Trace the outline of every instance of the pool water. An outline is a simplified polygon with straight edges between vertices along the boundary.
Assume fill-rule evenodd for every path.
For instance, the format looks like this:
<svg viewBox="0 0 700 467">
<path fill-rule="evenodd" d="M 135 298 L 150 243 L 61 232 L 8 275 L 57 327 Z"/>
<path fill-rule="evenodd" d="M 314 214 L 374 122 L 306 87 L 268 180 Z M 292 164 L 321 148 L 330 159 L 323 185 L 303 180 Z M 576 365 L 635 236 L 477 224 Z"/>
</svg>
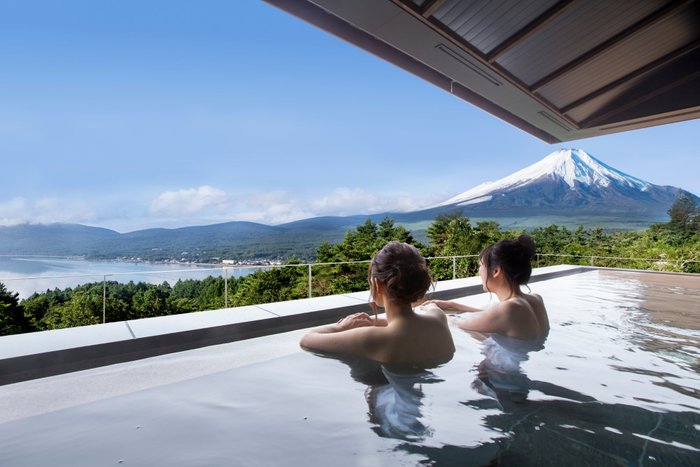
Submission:
<svg viewBox="0 0 700 467">
<path fill-rule="evenodd" d="M 456 350 L 453 360 L 439 367 L 410 372 L 388 369 L 357 359 L 340 360 L 294 350 L 286 356 L 0 423 L 0 466 L 193 465 L 320 465 L 324 466 L 449 465 L 697 465 L 700 458 L 700 277 L 600 270 L 534 283 L 531 290 L 543 294 L 550 315 L 551 332 L 544 343 L 482 341 L 454 327 Z M 480 307 L 490 302 L 487 293 L 460 300 Z M 128 380 L 132 374 L 127 365 L 118 370 L 118 377 Z"/>
</svg>

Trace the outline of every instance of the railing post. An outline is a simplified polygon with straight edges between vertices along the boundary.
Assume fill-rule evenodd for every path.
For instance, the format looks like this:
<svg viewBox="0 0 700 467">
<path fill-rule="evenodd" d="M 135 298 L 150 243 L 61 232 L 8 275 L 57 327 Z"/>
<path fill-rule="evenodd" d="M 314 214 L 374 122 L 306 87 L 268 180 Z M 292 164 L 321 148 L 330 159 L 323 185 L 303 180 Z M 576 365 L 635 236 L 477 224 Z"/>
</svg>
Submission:
<svg viewBox="0 0 700 467">
<path fill-rule="evenodd" d="M 453 256 L 452 259 L 452 271 L 453 273 L 452 278 L 453 280 L 456 279 L 456 256 Z"/>
<path fill-rule="evenodd" d="M 308 262 L 308 297 L 312 299 L 312 264 Z"/>
<path fill-rule="evenodd" d="M 102 305 L 103 323 L 104 325 L 106 322 L 106 275 L 103 275 L 103 301 Z"/>
<path fill-rule="evenodd" d="M 224 267 L 224 283 L 225 287 L 224 292 L 224 302 L 225 308 L 228 308 L 228 286 L 227 267 Z"/>
</svg>

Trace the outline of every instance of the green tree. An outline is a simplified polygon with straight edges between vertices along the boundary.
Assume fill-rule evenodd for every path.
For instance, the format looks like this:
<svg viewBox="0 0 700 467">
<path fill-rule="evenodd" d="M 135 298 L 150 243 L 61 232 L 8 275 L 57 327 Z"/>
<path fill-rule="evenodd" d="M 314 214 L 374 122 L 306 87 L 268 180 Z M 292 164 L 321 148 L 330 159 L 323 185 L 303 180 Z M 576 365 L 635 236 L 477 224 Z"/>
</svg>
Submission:
<svg viewBox="0 0 700 467">
<path fill-rule="evenodd" d="M 161 285 L 148 287 L 146 290 L 137 292 L 133 297 L 132 308 L 136 318 L 154 317 L 168 315 L 173 312 L 169 306 L 170 288 L 168 282 L 163 282 Z"/>
<path fill-rule="evenodd" d="M 565 227 L 561 227 L 555 224 L 545 227 L 537 227 L 530 232 L 531 237 L 535 243 L 537 248 L 537 252 L 541 254 L 539 265 L 541 266 L 571 262 L 571 258 L 564 256 L 555 256 L 569 253 L 566 251 L 576 244 L 576 235 L 583 239 L 583 233 L 575 234 Z"/>
<path fill-rule="evenodd" d="M 368 261 L 382 248 L 390 241 L 395 240 L 415 245 L 418 249 L 423 247 L 404 226 L 397 225 L 390 217 L 386 217 L 378 224 L 374 223 L 371 219 L 367 219 L 364 223 L 346 232 L 343 242 L 335 245 L 324 243 L 317 249 L 316 263 L 362 261 L 362 263 L 333 265 L 327 266 L 320 265 L 313 268 L 314 280 L 314 296 L 344 293 L 368 289 L 367 276 Z"/>
<path fill-rule="evenodd" d="M 19 302 L 18 293 L 8 291 L 3 283 L 0 283 L 0 335 L 6 335 L 27 332 L 30 328 L 29 322 L 24 315 L 23 309 Z"/>
<path fill-rule="evenodd" d="M 251 305 L 304 298 L 308 294 L 305 282 L 305 268 L 295 267 L 283 267 L 262 271 L 258 271 L 245 277 L 243 281 L 238 284 L 231 306 Z"/>
<path fill-rule="evenodd" d="M 72 294 L 72 289 L 61 290 L 56 288 L 52 290 L 48 290 L 44 293 L 35 293 L 21 302 L 24 312 L 25 317 L 28 321 L 32 330 L 45 330 L 49 329 L 44 318 L 49 311 L 53 308 L 63 304 L 69 301 Z"/>
<path fill-rule="evenodd" d="M 456 276 L 461 277 L 478 274 L 478 258 L 476 257 L 486 246 L 512 234 L 512 232 L 502 230 L 496 221 L 479 221 L 476 226 L 472 225 L 469 218 L 459 213 L 439 215 L 427 229 L 427 235 L 431 242 L 430 247 L 425 250 L 428 256 L 438 257 L 443 256 L 472 256 L 474 257 L 457 259 L 454 264 Z M 431 271 L 437 280 L 451 279 L 453 274 L 453 263 L 451 259 L 434 259 L 430 261 Z"/>
<path fill-rule="evenodd" d="M 46 313 L 42 321 L 46 329 L 57 329 L 81 326 L 102 323 L 102 297 L 82 291 L 74 294 L 69 302 L 53 307 Z"/>
<path fill-rule="evenodd" d="M 431 256 L 439 256 L 448 242 L 451 234 L 450 224 L 454 220 L 462 217 L 461 213 L 454 213 L 452 214 L 442 214 L 436 217 L 426 231 L 427 236 L 430 241 L 430 246 L 426 249 L 426 253 Z"/>
<path fill-rule="evenodd" d="M 670 219 L 667 225 L 672 231 L 687 232 L 697 232 L 698 228 L 700 211 L 695 200 L 686 192 L 681 193 L 668 211 Z"/>
</svg>

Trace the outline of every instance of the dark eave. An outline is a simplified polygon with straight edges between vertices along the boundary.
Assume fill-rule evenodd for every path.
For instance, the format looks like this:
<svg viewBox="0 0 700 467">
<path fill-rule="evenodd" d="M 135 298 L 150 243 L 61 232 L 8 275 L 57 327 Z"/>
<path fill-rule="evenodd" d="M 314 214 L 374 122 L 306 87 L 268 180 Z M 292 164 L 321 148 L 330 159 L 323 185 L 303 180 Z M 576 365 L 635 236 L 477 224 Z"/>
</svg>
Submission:
<svg viewBox="0 0 700 467">
<path fill-rule="evenodd" d="M 700 0 L 306 0 L 264 0 L 404 69 L 522 129 L 547 142 L 554 143 L 686 120 L 700 117 Z"/>
</svg>

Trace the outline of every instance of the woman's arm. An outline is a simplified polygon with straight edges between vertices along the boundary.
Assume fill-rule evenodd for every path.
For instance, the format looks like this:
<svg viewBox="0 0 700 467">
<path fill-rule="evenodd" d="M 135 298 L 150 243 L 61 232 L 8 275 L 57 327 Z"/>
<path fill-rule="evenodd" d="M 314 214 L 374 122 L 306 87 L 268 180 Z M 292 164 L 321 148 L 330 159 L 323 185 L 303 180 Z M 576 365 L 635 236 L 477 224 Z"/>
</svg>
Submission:
<svg viewBox="0 0 700 467">
<path fill-rule="evenodd" d="M 384 317 L 378 317 L 374 318 L 371 318 L 374 326 L 385 327 L 388 325 L 388 322 L 386 318 Z"/>
<path fill-rule="evenodd" d="M 371 357 L 377 346 L 378 336 L 375 331 L 382 328 L 372 325 L 372 319 L 365 313 L 357 313 L 341 319 L 337 323 L 317 328 L 310 331 L 301 338 L 300 345 L 306 349 L 324 352 L 366 356 Z"/>
<path fill-rule="evenodd" d="M 503 304 L 498 305 L 470 315 L 460 320 L 456 323 L 459 328 L 468 331 L 483 333 L 499 333 L 504 335 L 508 335 L 510 324 L 509 313 L 509 309 L 504 309 Z"/>
<path fill-rule="evenodd" d="M 453 301 L 441 300 L 429 300 L 423 303 L 423 305 L 435 304 L 440 308 L 445 311 L 469 312 L 477 312 L 481 311 L 481 309 L 458 303 Z"/>
</svg>

